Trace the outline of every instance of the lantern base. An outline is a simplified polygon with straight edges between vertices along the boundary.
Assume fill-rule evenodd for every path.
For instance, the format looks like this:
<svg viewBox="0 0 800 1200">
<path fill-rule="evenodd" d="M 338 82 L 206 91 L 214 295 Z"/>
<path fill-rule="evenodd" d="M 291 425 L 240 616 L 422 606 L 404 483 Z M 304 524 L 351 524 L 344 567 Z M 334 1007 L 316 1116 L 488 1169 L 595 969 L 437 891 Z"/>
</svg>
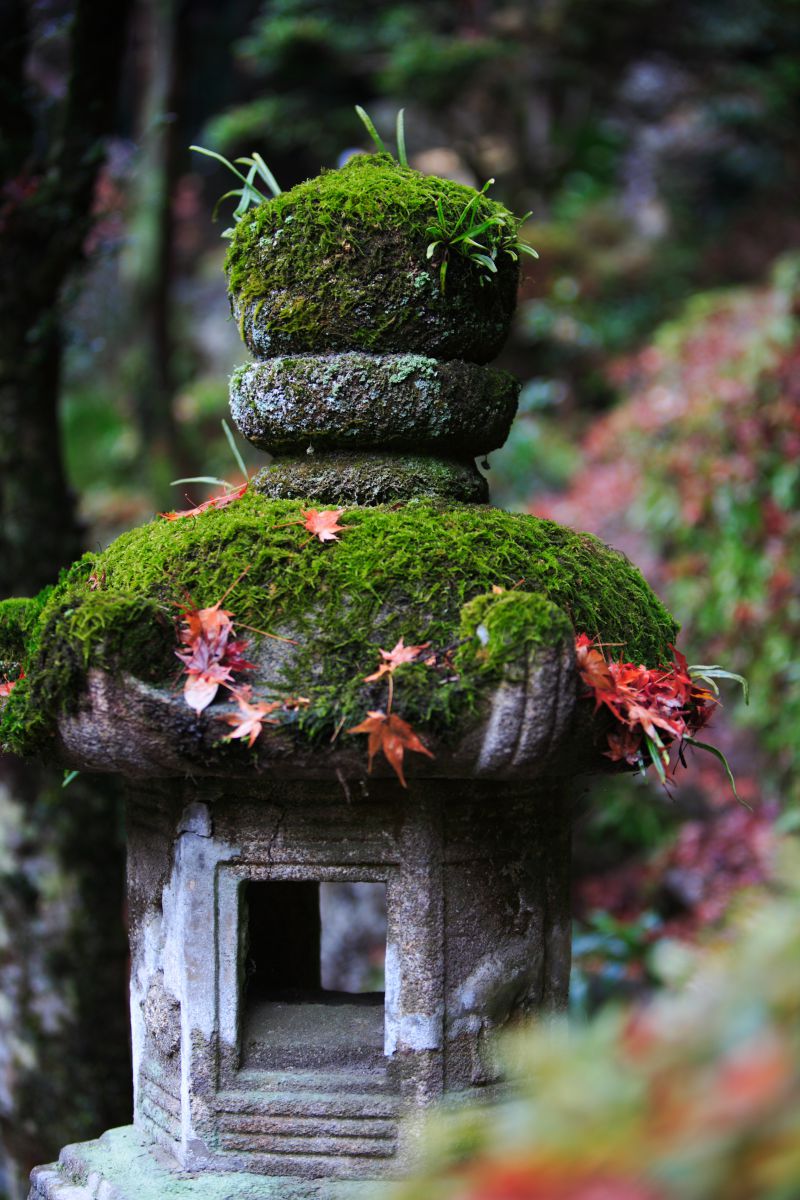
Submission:
<svg viewBox="0 0 800 1200">
<path fill-rule="evenodd" d="M 65 1146 L 56 1163 L 33 1169 L 28 1200 L 163 1200 L 166 1195 L 172 1200 L 355 1200 L 380 1195 L 381 1183 L 375 1180 L 345 1181 L 305 1180 L 294 1177 L 264 1177 L 245 1172 L 222 1172 L 195 1174 L 182 1171 L 171 1155 L 153 1146 L 133 1125 L 107 1131 L 99 1140 Z"/>
</svg>

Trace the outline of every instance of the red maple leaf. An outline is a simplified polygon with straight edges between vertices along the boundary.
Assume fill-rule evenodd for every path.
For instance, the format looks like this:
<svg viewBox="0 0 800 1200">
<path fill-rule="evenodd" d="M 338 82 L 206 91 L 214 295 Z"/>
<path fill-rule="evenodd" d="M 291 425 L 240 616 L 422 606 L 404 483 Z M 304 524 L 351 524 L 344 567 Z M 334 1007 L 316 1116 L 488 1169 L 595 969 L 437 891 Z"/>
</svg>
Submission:
<svg viewBox="0 0 800 1200">
<path fill-rule="evenodd" d="M 596 692 L 612 690 L 613 684 L 608 664 L 602 653 L 586 634 L 581 634 L 576 639 L 576 659 L 579 672 L 584 683 Z M 602 702 L 596 697 L 598 705 Z"/>
<path fill-rule="evenodd" d="M 178 652 L 178 656 L 188 663 L 188 659 L 192 654 L 217 656 L 224 652 L 233 629 L 232 614 L 227 610 L 221 609 L 221 602 L 204 609 L 182 608 L 182 626 L 180 637 L 182 643 L 190 648 L 190 653 Z"/>
<path fill-rule="evenodd" d="M 348 527 L 342 526 L 338 524 L 339 517 L 344 513 L 344 509 L 318 511 L 313 509 L 301 510 L 304 528 L 323 543 L 327 541 L 338 540 L 338 534 Z"/>
<path fill-rule="evenodd" d="M 218 663 L 211 663 L 205 670 L 187 669 L 187 678 L 184 684 L 184 697 L 188 705 L 199 715 L 214 699 L 220 684 L 227 683 L 232 679 L 231 669 Z"/>
<path fill-rule="evenodd" d="M 430 646 L 430 641 L 416 646 L 405 646 L 402 637 L 391 651 L 380 649 L 380 654 L 384 660 L 379 666 L 376 672 L 364 678 L 364 682 L 370 682 L 380 679 L 385 673 L 392 673 L 401 664 L 414 661 L 422 650 Z"/>
<path fill-rule="evenodd" d="M 371 771 L 374 758 L 377 753 L 383 753 L 405 789 L 407 785 L 403 772 L 403 759 L 406 750 L 417 753 L 423 754 L 432 759 L 434 755 L 423 744 L 410 725 L 395 714 L 388 715 L 381 711 L 369 711 L 367 718 L 358 725 L 346 731 L 348 734 L 365 733 L 369 734 L 368 749 L 368 770 Z"/>
<path fill-rule="evenodd" d="M 0 682 L 0 697 L 8 697 L 18 682 L 25 678 L 25 672 L 22 670 L 16 680 L 7 680 Z"/>
<path fill-rule="evenodd" d="M 250 703 L 252 688 L 243 687 L 234 693 L 240 714 L 229 714 L 223 719 L 230 725 L 234 727 L 227 740 L 246 739 L 250 748 L 260 735 L 264 724 L 279 725 L 279 721 L 270 719 L 270 714 L 281 708 L 281 701 Z"/>
<path fill-rule="evenodd" d="M 172 521 L 192 517 L 196 517 L 211 509 L 221 509 L 242 497 L 245 493 L 249 485 L 249 480 L 239 487 L 226 492 L 218 496 L 212 497 L 191 509 L 162 513 L 158 514 L 163 518 Z"/>
<path fill-rule="evenodd" d="M 624 761 L 633 766 L 639 765 L 641 761 L 641 751 L 642 739 L 640 730 L 622 727 L 620 729 L 609 731 L 608 736 L 609 750 L 604 753 L 611 761 Z"/>
<path fill-rule="evenodd" d="M 187 677 L 184 686 L 184 696 L 188 705 L 199 714 L 212 702 L 220 685 L 231 683 L 233 671 L 249 670 L 254 665 L 244 657 L 246 641 L 233 639 L 234 630 L 232 614 L 218 603 L 205 609 L 183 608 L 180 641 L 184 649 L 176 650 L 176 656 L 183 662 Z"/>
</svg>

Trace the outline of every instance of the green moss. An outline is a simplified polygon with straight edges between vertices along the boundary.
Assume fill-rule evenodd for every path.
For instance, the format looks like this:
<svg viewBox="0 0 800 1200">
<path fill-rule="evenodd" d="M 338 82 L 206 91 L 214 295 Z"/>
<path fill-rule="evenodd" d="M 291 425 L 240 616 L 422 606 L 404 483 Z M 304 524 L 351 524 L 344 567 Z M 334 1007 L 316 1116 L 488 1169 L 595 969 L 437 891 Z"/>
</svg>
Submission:
<svg viewBox="0 0 800 1200">
<path fill-rule="evenodd" d="M 52 589 L 46 589 L 38 598 L 11 598 L 0 602 L 0 664 L 7 661 L 18 662 L 24 654 L 25 647 L 38 620 L 43 606 Z"/>
<path fill-rule="evenodd" d="M 460 635 L 462 642 L 455 659 L 456 667 L 460 673 L 480 673 L 496 678 L 508 664 L 520 659 L 523 654 L 534 647 L 554 644 L 573 635 L 573 627 L 565 612 L 542 594 L 508 591 L 501 594 L 490 593 L 476 597 L 465 605 L 461 612 Z"/>
<path fill-rule="evenodd" d="M 328 171 L 255 208 L 236 227 L 226 261 L 233 311 L 249 347 L 260 356 L 359 349 L 375 352 L 400 351 L 485 362 L 497 354 L 505 339 L 516 300 L 519 265 L 509 255 L 499 254 L 497 274 L 482 285 L 480 268 L 465 258 L 453 253 L 448 267 L 446 293 L 440 292 L 437 256 L 427 259 L 428 229 L 440 203 L 446 224 L 454 228 L 475 189 L 404 168 L 386 155 L 360 155 L 338 170 Z M 499 216 L 512 223 L 515 218 L 501 205 L 483 196 L 477 206 L 478 217 Z M 498 227 L 492 226 L 483 236 L 490 237 Z"/>
<path fill-rule="evenodd" d="M 378 662 L 378 649 L 392 647 L 399 638 L 443 649 L 458 641 L 462 605 L 498 585 L 539 593 L 567 615 L 575 629 L 620 644 L 625 657 L 653 665 L 665 660 L 677 626 L 631 563 L 593 538 L 533 517 L 474 506 L 443 506 L 421 499 L 399 508 L 356 508 L 346 511 L 341 541 L 327 546 L 311 541 L 299 521 L 302 501 L 270 501 L 252 492 L 227 508 L 176 522 L 157 521 L 122 536 L 103 553 L 86 555 L 68 571 L 46 601 L 30 637 L 25 662 L 28 678 L 13 691 L 0 720 L 0 737 L 18 751 L 35 752 L 60 711 L 78 702 L 87 666 L 97 665 L 170 685 L 176 676 L 173 658 L 175 605 L 191 599 L 197 607 L 216 603 L 247 568 L 225 602 L 238 621 L 272 632 L 290 633 L 300 644 L 257 681 L 259 689 L 303 693 L 313 702 L 299 714 L 296 730 L 301 738 L 328 737 L 340 723 L 356 723 L 367 709 L 386 703 L 385 685 L 362 683 Z M 414 664 L 396 672 L 396 711 L 434 732 L 445 733 L 478 704 L 487 665 L 460 649 L 464 673 L 457 679 Z M 494 667 L 520 643 L 560 631 L 560 618 L 537 596 L 519 596 L 468 609 L 467 622 L 480 613 L 497 640 L 489 661 Z M 88 588 L 91 573 L 105 579 L 103 591 Z"/>
</svg>

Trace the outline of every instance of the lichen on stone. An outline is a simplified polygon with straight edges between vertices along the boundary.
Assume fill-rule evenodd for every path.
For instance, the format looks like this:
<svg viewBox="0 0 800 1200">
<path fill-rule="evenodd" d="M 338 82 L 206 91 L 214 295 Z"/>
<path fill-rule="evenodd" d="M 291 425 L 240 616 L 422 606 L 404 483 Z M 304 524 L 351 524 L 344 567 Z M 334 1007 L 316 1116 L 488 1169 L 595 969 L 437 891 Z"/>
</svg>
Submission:
<svg viewBox="0 0 800 1200">
<path fill-rule="evenodd" d="M 476 192 L 470 187 L 405 168 L 386 155 L 357 155 L 339 170 L 326 171 L 257 207 L 237 224 L 226 261 L 232 309 L 248 346 L 256 355 L 267 356 L 361 349 L 373 352 L 406 352 L 485 363 L 498 353 L 507 335 L 516 300 L 519 265 L 509 254 L 498 255 L 497 272 L 486 282 L 474 263 L 454 252 L 449 262 L 445 290 L 441 290 L 436 260 L 426 257 L 430 223 L 437 218 L 437 202 L 453 227 Z M 511 223 L 515 219 L 503 206 L 483 195 L 476 205 L 477 219 L 498 216 Z"/>
<path fill-rule="evenodd" d="M 315 450 L 348 448 L 417 449 L 458 457 L 477 457 L 503 445 L 516 411 L 519 382 L 507 372 L 457 360 L 441 361 L 422 355 L 372 355 L 360 351 L 337 354 L 278 357 L 255 362 L 237 371 L 230 382 L 231 414 L 241 434 L 255 445 L 274 454 L 302 451 L 311 443 Z"/>
<path fill-rule="evenodd" d="M 225 603 L 240 623 L 293 637 L 299 644 L 274 657 L 272 669 L 253 680 L 260 692 L 305 695 L 312 703 L 298 711 L 294 729 L 299 739 L 315 742 L 385 703 L 385 687 L 363 681 L 375 669 L 381 648 L 391 648 L 399 638 L 443 649 L 459 642 L 463 606 L 499 586 L 538 593 L 563 612 L 575 629 L 617 644 L 629 660 L 655 665 L 667 659 L 677 625 L 629 561 L 594 538 L 534 517 L 488 508 L 414 500 L 400 507 L 349 508 L 341 519 L 346 528 L 338 543 L 326 546 L 308 538 L 301 522 L 302 501 L 270 501 L 251 491 L 230 507 L 174 523 L 158 520 L 121 536 L 102 553 L 84 555 L 41 601 L 34 626 L 26 625 L 25 678 L 14 688 L 0 715 L 0 741 L 20 753 L 40 753 L 61 712 L 79 705 L 89 667 L 128 673 L 168 688 L 178 685 L 180 667 L 174 657 L 176 605 L 213 605 L 235 584 Z M 445 736 L 478 707 L 485 690 L 485 664 L 462 647 L 457 679 L 414 663 L 397 671 L 395 682 L 395 710 L 416 726 Z M 559 628 L 551 609 L 534 612 L 506 602 L 492 605 L 483 616 L 498 630 L 511 627 L 498 644 L 510 647 L 516 637 L 545 636 L 546 618 Z M 9 610 L 0 603 L 0 629 Z"/>
</svg>

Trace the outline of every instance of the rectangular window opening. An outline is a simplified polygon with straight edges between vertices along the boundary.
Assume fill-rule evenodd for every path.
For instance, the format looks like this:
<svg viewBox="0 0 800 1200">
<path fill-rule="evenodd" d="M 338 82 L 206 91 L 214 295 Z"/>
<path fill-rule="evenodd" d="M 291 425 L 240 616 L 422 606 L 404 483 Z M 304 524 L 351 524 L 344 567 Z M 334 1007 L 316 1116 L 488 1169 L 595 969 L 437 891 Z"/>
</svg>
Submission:
<svg viewBox="0 0 800 1200">
<path fill-rule="evenodd" d="M 293 881 L 249 881 L 244 885 L 240 950 L 242 985 L 242 1066 L 299 1068 L 373 1066 L 382 1060 L 384 1037 L 384 966 L 386 947 L 386 888 L 384 883 Z"/>
</svg>

